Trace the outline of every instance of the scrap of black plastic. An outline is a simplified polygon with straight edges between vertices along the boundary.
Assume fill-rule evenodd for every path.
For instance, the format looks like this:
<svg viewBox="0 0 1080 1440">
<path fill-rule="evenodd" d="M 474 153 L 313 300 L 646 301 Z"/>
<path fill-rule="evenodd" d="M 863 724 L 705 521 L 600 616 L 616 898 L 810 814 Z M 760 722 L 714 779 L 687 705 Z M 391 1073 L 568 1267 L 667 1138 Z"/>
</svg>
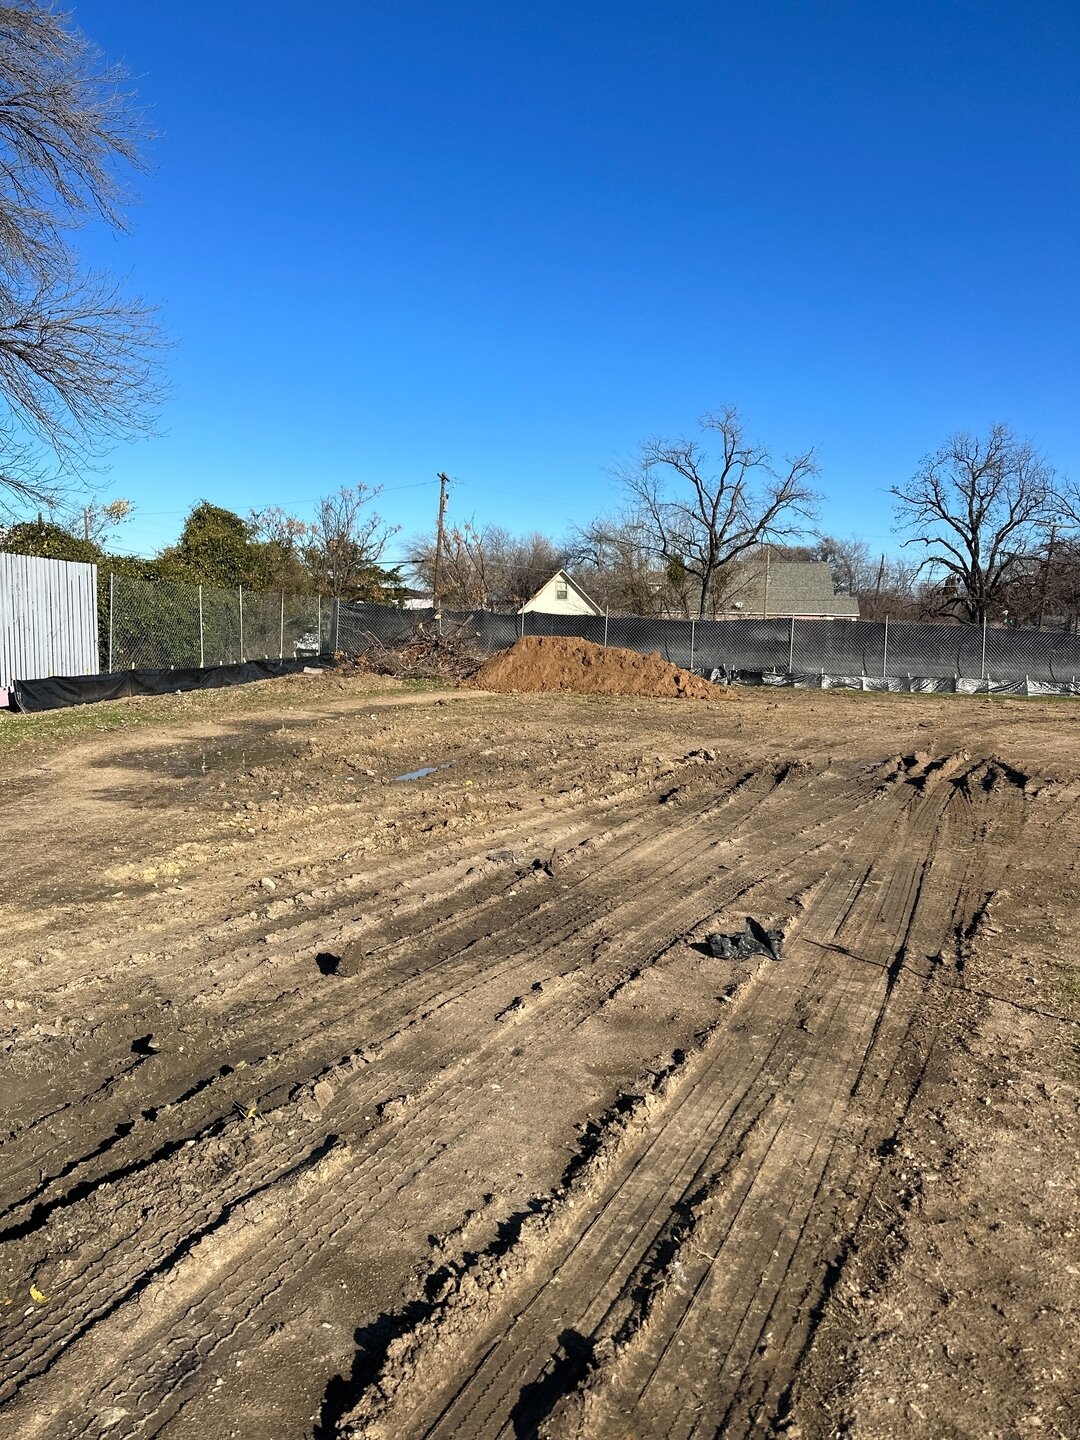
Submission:
<svg viewBox="0 0 1080 1440">
<path fill-rule="evenodd" d="M 778 962 L 782 957 L 782 949 L 785 937 L 781 929 L 767 929 L 752 917 L 747 917 L 747 925 L 744 931 L 731 934 L 713 932 L 706 935 L 705 942 L 712 956 L 723 959 L 749 958 L 763 953 Z"/>
</svg>

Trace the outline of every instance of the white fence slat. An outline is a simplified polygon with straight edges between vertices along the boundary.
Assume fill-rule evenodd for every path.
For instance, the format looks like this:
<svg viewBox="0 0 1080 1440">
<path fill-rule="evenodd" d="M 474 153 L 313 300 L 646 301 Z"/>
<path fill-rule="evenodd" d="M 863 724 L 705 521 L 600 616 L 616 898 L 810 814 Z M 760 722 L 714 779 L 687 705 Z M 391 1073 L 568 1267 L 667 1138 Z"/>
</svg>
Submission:
<svg viewBox="0 0 1080 1440">
<path fill-rule="evenodd" d="M 17 679 L 33 679 L 56 675 L 86 675 L 99 673 L 97 609 L 97 565 L 46 559 L 0 552 L 0 688 L 9 687 Z"/>
</svg>

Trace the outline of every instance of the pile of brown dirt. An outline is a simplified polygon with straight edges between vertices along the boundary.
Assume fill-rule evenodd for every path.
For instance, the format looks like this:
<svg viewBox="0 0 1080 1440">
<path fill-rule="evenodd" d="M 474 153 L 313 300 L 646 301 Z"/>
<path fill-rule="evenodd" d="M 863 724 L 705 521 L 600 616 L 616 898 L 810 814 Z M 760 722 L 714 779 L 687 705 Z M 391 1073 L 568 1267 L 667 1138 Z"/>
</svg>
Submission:
<svg viewBox="0 0 1080 1440">
<path fill-rule="evenodd" d="M 626 649 L 601 646 L 581 639 L 562 637 L 524 637 L 507 649 L 490 657 L 466 684 L 482 689 L 504 692 L 570 691 L 579 693 L 713 700 L 727 699 L 730 692 L 668 662 L 655 653 L 645 655 Z"/>
</svg>

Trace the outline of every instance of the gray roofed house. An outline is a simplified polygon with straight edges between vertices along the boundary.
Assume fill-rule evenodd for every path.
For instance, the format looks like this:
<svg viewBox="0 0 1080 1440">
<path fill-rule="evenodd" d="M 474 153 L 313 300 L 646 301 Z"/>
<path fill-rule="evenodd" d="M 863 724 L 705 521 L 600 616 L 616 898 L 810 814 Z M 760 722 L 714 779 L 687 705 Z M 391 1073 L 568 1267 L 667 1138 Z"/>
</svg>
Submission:
<svg viewBox="0 0 1080 1440">
<path fill-rule="evenodd" d="M 824 561 L 798 562 L 771 560 L 768 564 L 756 559 L 753 563 L 740 567 L 724 599 L 722 612 L 727 615 L 750 617 L 758 616 L 859 619 L 859 603 L 857 597 L 836 594 L 830 568 Z"/>
</svg>

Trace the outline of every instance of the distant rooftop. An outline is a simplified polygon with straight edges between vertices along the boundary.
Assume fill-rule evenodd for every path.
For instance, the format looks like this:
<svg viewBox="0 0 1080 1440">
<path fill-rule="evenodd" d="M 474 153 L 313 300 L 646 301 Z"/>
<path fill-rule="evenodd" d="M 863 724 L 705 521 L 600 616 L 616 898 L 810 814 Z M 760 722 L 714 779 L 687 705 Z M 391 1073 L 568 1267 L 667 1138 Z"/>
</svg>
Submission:
<svg viewBox="0 0 1080 1440">
<path fill-rule="evenodd" d="M 792 616 L 810 618 L 859 618 L 859 603 L 856 597 L 836 594 L 830 569 L 826 562 L 798 562 L 774 560 L 769 563 L 755 559 L 753 563 L 742 567 L 723 604 L 723 612 L 749 616 Z"/>
</svg>

